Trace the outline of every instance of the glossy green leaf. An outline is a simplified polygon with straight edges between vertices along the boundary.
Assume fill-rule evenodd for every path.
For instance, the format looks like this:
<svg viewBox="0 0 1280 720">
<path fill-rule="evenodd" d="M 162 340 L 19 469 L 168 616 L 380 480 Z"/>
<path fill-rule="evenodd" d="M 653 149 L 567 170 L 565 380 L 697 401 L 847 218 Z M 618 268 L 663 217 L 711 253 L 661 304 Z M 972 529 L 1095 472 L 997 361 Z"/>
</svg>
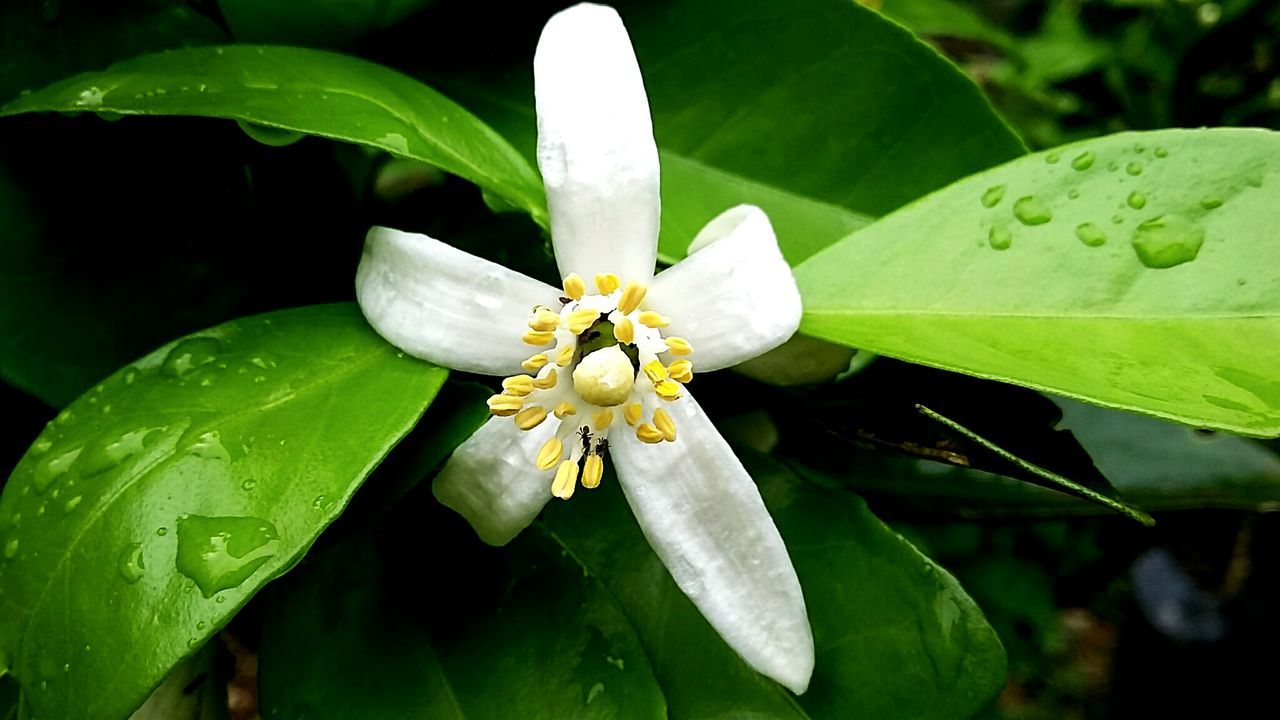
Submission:
<svg viewBox="0 0 1280 720">
<path fill-rule="evenodd" d="M 801 484 L 786 468 L 753 453 L 744 458 L 785 541 L 803 589 L 816 644 L 816 667 L 809 691 L 798 698 L 748 668 L 720 639 L 676 586 L 643 539 L 615 482 L 552 507 L 541 522 L 588 571 L 602 579 L 636 627 L 674 717 L 846 718 L 851 717 L 933 718 L 970 716 L 990 701 L 1004 685 L 1005 657 L 999 642 L 977 608 L 951 576 L 882 524 L 856 496 Z"/>
<path fill-rule="evenodd" d="M 273 0 L 267 3 L 256 0 L 218 0 L 218 6 L 237 42 L 272 43 L 318 47 L 338 47 L 390 26 L 434 2 L 434 0 Z"/>
<path fill-rule="evenodd" d="M 1280 181 L 1280 134 L 1258 130 L 1214 129 L 1121 134 L 1054 149 L 964 179 L 897 212 L 808 260 L 795 270 L 805 302 L 804 333 L 915 362 L 1030 386 L 1108 406 L 1251 435 L 1280 435 L 1280 383 L 1274 379 L 1280 353 L 1280 264 L 1275 263 L 1274 230 L 1280 219 L 1274 188 Z"/>
<path fill-rule="evenodd" d="M 239 45 L 178 50 L 139 57 L 116 64 L 104 71 L 79 75 L 19 98 L 0 108 L 0 117 L 32 112 L 91 112 L 119 115 L 177 115 L 224 118 L 365 145 L 426 162 L 475 183 L 538 218 L 546 216 L 540 179 L 530 165 L 496 133 L 451 100 L 419 82 L 384 67 L 355 58 L 322 51 L 287 47 Z"/>
<path fill-rule="evenodd" d="M 36 717 L 79 718 L 121 717 L 141 703 L 168 671 L 225 623 L 263 583 L 287 570 L 341 511 L 362 480 L 419 417 L 445 379 L 445 370 L 402 356 L 370 330 L 353 305 L 329 305 L 279 312 L 224 324 L 167 346 L 116 373 L 63 411 L 36 440 L 9 479 L 1 500 L 0 643 Z"/>
<path fill-rule="evenodd" d="M 660 3 L 644 1 L 616 3 L 632 39 L 648 93 L 663 170 L 660 256 L 669 263 L 684 256 L 688 244 L 707 221 L 734 204 L 749 202 L 762 206 L 773 220 L 785 256 L 795 264 L 872 218 L 963 176 L 1019 155 L 1024 147 L 964 74 L 904 28 L 849 0 L 711 0 L 706 2 Z M 427 75 L 501 131 L 530 158 L 535 144 L 531 57 L 546 11 L 532 11 L 503 30 L 510 35 L 495 43 L 492 25 L 476 17 L 487 10 L 476 8 L 433 20 L 471 42 L 514 48 L 492 67 L 461 66 L 448 54 Z"/>
<path fill-rule="evenodd" d="M 664 700 L 630 624 L 599 581 L 586 575 L 553 544 L 532 531 L 500 552 L 483 546 L 461 522 L 426 493 L 431 508 L 396 508 L 378 532 L 359 535 L 318 555 L 266 596 L 264 632 L 259 649 L 259 704 L 263 717 L 356 720 L 364 718 L 539 719 L 584 718 L 651 719 L 666 718 Z M 423 554 L 423 546 L 449 550 Z"/>
</svg>

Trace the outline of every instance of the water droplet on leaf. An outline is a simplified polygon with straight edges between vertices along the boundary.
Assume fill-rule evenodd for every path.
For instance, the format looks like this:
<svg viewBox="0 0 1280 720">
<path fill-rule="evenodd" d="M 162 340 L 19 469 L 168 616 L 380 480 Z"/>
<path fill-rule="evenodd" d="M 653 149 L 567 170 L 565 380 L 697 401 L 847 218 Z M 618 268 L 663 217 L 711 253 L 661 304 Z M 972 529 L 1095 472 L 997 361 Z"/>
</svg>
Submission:
<svg viewBox="0 0 1280 720">
<path fill-rule="evenodd" d="M 1015 202 L 1013 209 L 1014 216 L 1024 225 L 1033 226 L 1044 224 L 1052 221 L 1052 214 L 1049 208 L 1033 196 L 1024 196 Z"/>
<path fill-rule="evenodd" d="M 42 459 L 36 466 L 33 475 L 32 484 L 37 493 L 43 493 L 55 482 L 66 473 L 79 456 L 82 450 L 80 447 L 72 450 Z"/>
<path fill-rule="evenodd" d="M 6 559 L 13 559 L 17 554 L 19 547 L 19 538 L 12 538 L 5 544 L 3 553 Z"/>
<path fill-rule="evenodd" d="M 1162 147 L 1157 147 L 1154 151 L 1155 157 L 1160 158 L 1165 158 L 1169 155 L 1168 150 Z"/>
<path fill-rule="evenodd" d="M 119 553 L 118 570 L 125 581 L 131 584 L 135 583 L 144 575 L 145 567 L 142 543 L 127 543 Z"/>
<path fill-rule="evenodd" d="M 1145 195 L 1137 191 L 1133 191 L 1127 197 L 1126 202 L 1129 207 L 1135 209 L 1142 209 L 1146 204 L 1146 200 Z"/>
<path fill-rule="evenodd" d="M 1210 196 L 1204 198 L 1200 201 L 1200 205 L 1207 210 L 1215 209 L 1222 206 L 1223 200 L 1217 197 Z"/>
<path fill-rule="evenodd" d="M 1012 243 L 1012 234 L 1006 225 L 995 225 L 990 228 L 988 235 L 988 243 L 991 248 L 998 250 L 1004 250 L 1009 248 Z"/>
<path fill-rule="evenodd" d="M 1137 176 L 1141 174 L 1143 170 L 1143 168 L 1141 164 L 1137 162 L 1131 162 L 1126 165 L 1126 172 L 1131 176 Z"/>
<path fill-rule="evenodd" d="M 209 431 L 199 435 L 196 441 L 187 448 L 188 454 L 201 458 L 229 462 L 231 458 L 229 453 L 220 441 L 220 434 L 216 431 Z"/>
<path fill-rule="evenodd" d="M 1093 223 L 1086 222 L 1077 226 L 1075 233 L 1076 237 L 1085 245 L 1091 247 L 1097 247 L 1106 243 L 1106 233 Z"/>
<path fill-rule="evenodd" d="M 989 188 L 981 195 L 981 204 L 987 208 L 991 208 L 997 205 L 1003 198 L 1005 191 L 1005 185 L 997 185 Z"/>
<path fill-rule="evenodd" d="M 1057 164 L 1060 159 L 1060 155 L 1056 153 L 1051 153 L 1045 156 L 1045 160 L 1047 164 Z"/>
<path fill-rule="evenodd" d="M 177 570 L 193 580 L 207 599 L 220 591 L 238 587 L 275 554 L 278 543 L 278 535 L 275 527 L 264 519 L 253 517 L 209 517 L 187 514 L 178 519 L 178 546 L 176 560 Z"/>
<path fill-rule="evenodd" d="M 1093 165 L 1095 157 L 1093 152 L 1085 151 L 1072 160 L 1071 165 L 1074 170 L 1081 171 L 1087 170 Z"/>
<path fill-rule="evenodd" d="M 1140 224 L 1135 228 L 1132 239 L 1132 244 L 1142 264 L 1149 268 L 1160 269 L 1169 268 L 1195 260 L 1204 242 L 1204 231 L 1199 225 L 1180 215 L 1172 214 L 1151 219 Z"/>
<path fill-rule="evenodd" d="M 197 337 L 181 341 L 171 349 L 166 357 L 162 366 L 162 372 L 168 376 L 181 378 L 198 368 L 214 361 L 223 348 L 222 343 L 214 337 Z"/>
</svg>

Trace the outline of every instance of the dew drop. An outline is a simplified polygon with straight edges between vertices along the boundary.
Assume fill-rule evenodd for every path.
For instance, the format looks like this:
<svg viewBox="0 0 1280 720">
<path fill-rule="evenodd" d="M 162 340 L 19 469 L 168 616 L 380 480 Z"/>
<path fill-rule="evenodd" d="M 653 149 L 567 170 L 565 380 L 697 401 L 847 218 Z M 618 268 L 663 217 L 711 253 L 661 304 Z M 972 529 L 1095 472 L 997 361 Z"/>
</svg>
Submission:
<svg viewBox="0 0 1280 720">
<path fill-rule="evenodd" d="M 1145 195 L 1137 191 L 1133 191 L 1127 197 L 1126 202 L 1129 207 L 1133 209 L 1141 209 L 1145 207 L 1146 203 Z"/>
<path fill-rule="evenodd" d="M 283 147 L 296 143 L 304 137 L 303 133 L 297 131 L 263 125 L 242 120 L 236 120 L 237 124 L 244 133 L 257 142 L 272 147 Z"/>
<path fill-rule="evenodd" d="M 230 455 L 221 442 L 219 431 L 209 431 L 199 435 L 196 441 L 187 448 L 187 453 L 196 457 L 227 462 L 231 461 Z"/>
<path fill-rule="evenodd" d="M 19 538 L 12 538 L 5 544 L 3 552 L 5 559 L 13 559 L 17 554 L 19 547 Z"/>
<path fill-rule="evenodd" d="M 995 225 L 990 228 L 988 235 L 988 243 L 991 248 L 998 250 L 1005 250 L 1012 246 L 1012 234 L 1006 225 Z"/>
<path fill-rule="evenodd" d="M 275 526 L 262 518 L 234 516 L 216 517 L 185 515 L 177 520 L 178 545 L 176 557 L 176 569 L 195 582 L 205 597 L 210 598 L 220 591 L 238 587 L 275 554 L 278 543 L 278 536 Z"/>
<path fill-rule="evenodd" d="M 63 508 L 64 513 L 71 513 L 83 500 L 82 496 L 77 495 L 66 502 Z"/>
<path fill-rule="evenodd" d="M 250 478 L 244 480 L 241 484 L 241 488 L 246 491 L 251 491 L 255 488 L 257 483 L 255 479 Z"/>
<path fill-rule="evenodd" d="M 1154 157 L 1163 159 L 1169 155 L 1168 150 L 1162 147 L 1157 147 L 1154 151 Z"/>
<path fill-rule="evenodd" d="M 1209 196 L 1202 199 L 1200 202 L 1201 207 L 1207 210 L 1215 209 L 1222 206 L 1223 200 L 1219 197 Z"/>
<path fill-rule="evenodd" d="M 1018 199 L 1013 206 L 1013 215 L 1023 224 L 1029 226 L 1035 226 L 1047 223 L 1052 220 L 1052 214 L 1049 208 L 1036 198 L 1029 195 Z"/>
<path fill-rule="evenodd" d="M 1095 158 L 1095 154 L 1089 151 L 1085 151 L 1073 159 L 1071 163 L 1072 168 L 1077 171 L 1083 171 L 1089 169 L 1093 165 Z"/>
<path fill-rule="evenodd" d="M 51 449 L 53 442 L 45 438 L 41 438 L 36 440 L 29 449 L 29 453 L 33 456 L 40 456 L 48 452 Z"/>
<path fill-rule="evenodd" d="M 102 432 L 86 445 L 75 464 L 75 469 L 87 478 L 107 471 L 119 465 L 129 458 L 142 452 L 153 445 L 161 428 L 138 428 L 121 434 L 117 432 Z"/>
<path fill-rule="evenodd" d="M 997 205 L 1003 198 L 1006 189 L 1005 185 L 996 185 L 987 189 L 981 196 L 981 204 L 987 208 L 991 208 Z"/>
<path fill-rule="evenodd" d="M 1068 192 L 1068 197 L 1071 199 L 1076 199 L 1080 197 L 1080 192 L 1078 188 L 1071 188 Z"/>
<path fill-rule="evenodd" d="M 1113 172 L 1119 169 L 1119 164 L 1114 161 L 1108 163 L 1107 170 Z"/>
<path fill-rule="evenodd" d="M 1111 223 L 1118 225 L 1124 223 L 1124 219 L 1120 214 L 1116 214 L 1111 217 Z"/>
<path fill-rule="evenodd" d="M 1133 149 L 1135 153 L 1141 153 L 1145 151 L 1145 145 L 1138 143 L 1133 144 Z"/>
<path fill-rule="evenodd" d="M 312 504 L 313 509 L 320 510 L 326 510 L 332 507 L 334 503 L 333 500 L 323 493 L 314 498 Z"/>
<path fill-rule="evenodd" d="M 162 372 L 168 376 L 181 378 L 198 368 L 214 361 L 223 349 L 222 343 L 214 337 L 196 337 L 181 341 L 174 346 L 167 355 L 162 365 Z"/>
<path fill-rule="evenodd" d="M 1105 232 L 1095 224 L 1090 222 L 1086 222 L 1077 226 L 1075 230 L 1076 237 L 1085 245 L 1091 247 L 1097 247 L 1105 244 L 1106 240 Z"/>
<path fill-rule="evenodd" d="M 37 493 L 43 493 L 55 482 L 67 472 L 80 454 L 83 448 L 77 448 L 69 451 L 45 458 L 36 465 L 32 480 L 32 484 Z"/>
<path fill-rule="evenodd" d="M 1142 264 L 1149 268 L 1158 269 L 1169 268 L 1195 260 L 1204 242 L 1204 230 L 1192 221 L 1180 215 L 1171 214 L 1157 217 L 1139 224 L 1134 230 L 1131 242 Z"/>
<path fill-rule="evenodd" d="M 145 565 L 143 554 L 143 547 L 141 543 L 129 543 L 124 545 L 119 554 L 118 570 L 123 579 L 130 584 L 136 583 L 144 575 Z"/>
<path fill-rule="evenodd" d="M 1131 176 L 1137 176 L 1141 174 L 1143 170 L 1142 164 L 1136 162 L 1131 162 L 1126 165 L 1126 172 Z"/>
<path fill-rule="evenodd" d="M 162 526 L 156 529 L 155 534 L 162 537 L 168 534 L 168 530 L 166 527 Z"/>
<path fill-rule="evenodd" d="M 1051 153 L 1045 156 L 1045 160 L 1047 164 L 1057 164 L 1060 159 L 1060 155 L 1057 153 Z"/>
</svg>

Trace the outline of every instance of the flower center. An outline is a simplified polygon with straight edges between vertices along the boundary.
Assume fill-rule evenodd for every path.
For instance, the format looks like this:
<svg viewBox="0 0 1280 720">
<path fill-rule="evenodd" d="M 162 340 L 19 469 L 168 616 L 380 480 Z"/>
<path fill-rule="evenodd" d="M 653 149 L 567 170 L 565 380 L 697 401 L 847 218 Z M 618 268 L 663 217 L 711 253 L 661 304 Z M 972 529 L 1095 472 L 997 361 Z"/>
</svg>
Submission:
<svg viewBox="0 0 1280 720">
<path fill-rule="evenodd" d="M 653 310 L 641 308 L 648 288 L 637 282 L 622 283 L 614 273 L 595 276 L 595 293 L 588 293 L 585 281 L 575 273 L 564 278 L 561 310 L 539 305 L 531 310 L 524 342 L 543 349 L 522 363 L 527 373 L 503 379 L 503 391 L 487 401 L 492 415 L 510 417 L 521 430 L 533 430 L 552 417 L 557 426 L 553 435 L 544 443 L 532 462 L 541 471 L 556 469 L 551 488 L 554 495 L 568 500 L 579 482 L 588 490 L 600 485 L 610 428 L 624 423 L 645 443 L 675 442 L 676 426 L 662 404 L 680 398 L 682 384 L 692 379 L 692 364 L 686 357 L 693 349 L 685 339 L 662 334 L 671 319 Z M 569 373 L 573 383 L 559 382 L 561 372 Z"/>
</svg>

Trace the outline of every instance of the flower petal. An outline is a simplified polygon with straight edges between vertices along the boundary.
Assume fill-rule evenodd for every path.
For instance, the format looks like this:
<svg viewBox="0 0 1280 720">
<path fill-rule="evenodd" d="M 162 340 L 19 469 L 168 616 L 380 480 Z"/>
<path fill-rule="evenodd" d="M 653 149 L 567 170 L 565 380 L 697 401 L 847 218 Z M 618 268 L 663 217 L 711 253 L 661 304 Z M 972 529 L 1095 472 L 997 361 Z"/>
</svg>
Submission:
<svg viewBox="0 0 1280 720">
<path fill-rule="evenodd" d="M 539 449 L 555 432 L 555 423 L 545 423 L 529 431 L 521 431 L 509 417 L 493 417 L 456 449 L 433 483 L 433 493 L 440 502 L 456 511 L 469 521 L 483 541 L 494 546 L 504 545 L 530 524 L 551 497 L 551 471 L 539 471 L 533 463 Z"/>
<path fill-rule="evenodd" d="M 807 688 L 814 664 L 814 647 L 800 586 L 784 544 L 751 478 L 697 403 L 688 395 L 665 406 L 674 419 L 678 435 L 673 443 L 644 444 L 627 432 L 610 446 L 623 490 L 646 537 L 675 580 L 726 642 L 752 667 L 800 694 Z"/>
<path fill-rule="evenodd" d="M 530 309 L 539 303 L 557 307 L 558 289 L 424 235 L 375 226 L 369 231 L 356 277 L 357 299 L 366 318 L 379 334 L 407 353 L 452 369 L 494 375 L 520 373 L 520 363 L 538 350 L 522 341 Z"/>
<path fill-rule="evenodd" d="M 562 276 L 574 271 L 589 280 L 599 273 L 615 273 L 625 280 L 648 281 L 654 271 L 659 222 L 659 165 L 647 97 L 630 40 L 619 16 L 612 8 L 582 3 L 554 15 L 544 28 L 534 58 L 535 94 L 538 131 L 537 160 L 545 184 L 555 253 Z"/>
<path fill-rule="evenodd" d="M 777 346 L 791 337 L 799 326 L 802 310 L 800 295 L 790 268 L 778 248 L 776 237 L 765 213 L 757 207 L 742 204 L 717 216 L 698 235 L 690 247 L 698 251 L 655 277 L 644 304 L 672 317 L 672 322 L 665 334 L 687 338 L 695 350 L 691 358 L 698 372 L 727 367 L 757 356 Z"/>
</svg>

